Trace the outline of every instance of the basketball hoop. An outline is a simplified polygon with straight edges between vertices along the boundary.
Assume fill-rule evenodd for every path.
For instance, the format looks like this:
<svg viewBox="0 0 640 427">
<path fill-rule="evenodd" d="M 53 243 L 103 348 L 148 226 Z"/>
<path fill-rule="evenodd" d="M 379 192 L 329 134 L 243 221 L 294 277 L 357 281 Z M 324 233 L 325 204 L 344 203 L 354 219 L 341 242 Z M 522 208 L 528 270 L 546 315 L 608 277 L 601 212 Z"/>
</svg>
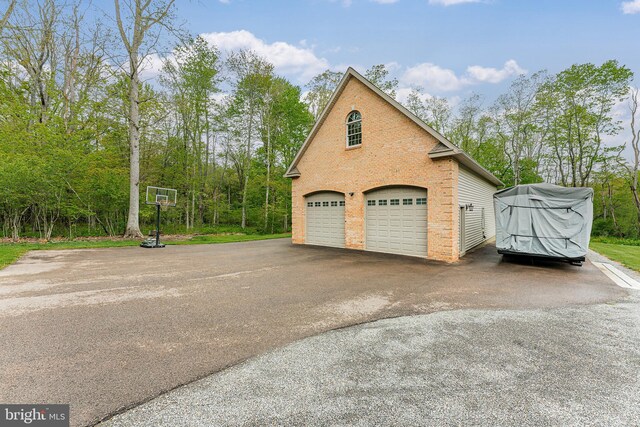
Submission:
<svg viewBox="0 0 640 427">
<path fill-rule="evenodd" d="M 169 201 L 167 200 L 162 200 L 158 202 L 157 203 L 162 211 L 167 211 L 168 209 L 171 205 Z"/>
<path fill-rule="evenodd" d="M 151 205 L 155 205 L 157 211 L 155 236 L 148 239 L 141 243 L 141 246 L 147 248 L 159 248 L 166 246 L 160 242 L 160 223 L 161 211 L 165 211 L 170 207 L 175 207 L 177 198 L 177 190 L 173 189 L 148 186 L 146 193 L 146 204 Z"/>
</svg>

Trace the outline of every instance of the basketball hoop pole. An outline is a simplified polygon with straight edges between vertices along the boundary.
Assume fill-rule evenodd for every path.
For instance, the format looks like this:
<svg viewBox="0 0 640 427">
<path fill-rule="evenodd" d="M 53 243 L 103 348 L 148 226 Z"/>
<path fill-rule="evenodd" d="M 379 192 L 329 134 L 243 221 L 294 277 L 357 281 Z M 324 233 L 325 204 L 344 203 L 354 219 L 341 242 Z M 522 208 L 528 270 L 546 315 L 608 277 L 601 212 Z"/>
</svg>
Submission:
<svg viewBox="0 0 640 427">
<path fill-rule="evenodd" d="M 160 231 L 161 209 L 164 203 L 160 202 L 156 202 L 156 223 L 155 238 L 151 237 L 142 242 L 140 246 L 146 248 L 162 248 L 166 246 L 160 242 Z"/>
<path fill-rule="evenodd" d="M 162 204 L 158 203 L 156 204 L 157 210 L 156 229 L 156 247 L 160 247 L 160 225 L 161 205 Z"/>
</svg>

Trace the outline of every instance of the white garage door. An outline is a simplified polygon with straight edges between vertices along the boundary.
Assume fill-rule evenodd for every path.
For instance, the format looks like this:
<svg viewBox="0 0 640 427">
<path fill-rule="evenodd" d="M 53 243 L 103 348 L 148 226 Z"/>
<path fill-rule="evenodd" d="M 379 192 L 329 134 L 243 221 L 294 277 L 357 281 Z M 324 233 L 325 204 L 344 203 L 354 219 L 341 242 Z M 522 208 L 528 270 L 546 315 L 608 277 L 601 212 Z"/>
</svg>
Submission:
<svg viewBox="0 0 640 427">
<path fill-rule="evenodd" d="M 409 187 L 400 187 L 377 190 L 366 194 L 366 249 L 372 251 L 426 257 L 427 253 L 427 190 Z"/>
<path fill-rule="evenodd" d="M 306 197 L 306 243 L 308 244 L 337 247 L 344 247 L 345 243 L 344 232 L 344 211 L 345 200 L 343 194 L 330 192 L 319 193 Z"/>
</svg>

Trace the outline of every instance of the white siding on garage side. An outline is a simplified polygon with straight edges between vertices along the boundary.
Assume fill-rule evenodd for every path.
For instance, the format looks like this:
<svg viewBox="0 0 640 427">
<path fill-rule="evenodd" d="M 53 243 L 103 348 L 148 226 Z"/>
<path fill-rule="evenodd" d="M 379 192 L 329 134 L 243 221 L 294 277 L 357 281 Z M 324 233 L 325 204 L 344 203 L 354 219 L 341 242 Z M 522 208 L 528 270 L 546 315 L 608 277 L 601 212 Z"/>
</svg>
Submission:
<svg viewBox="0 0 640 427">
<path fill-rule="evenodd" d="M 462 206 L 473 204 L 473 210 L 465 210 L 464 215 L 465 235 L 463 240 L 465 247 L 460 249 L 462 253 L 495 236 L 495 220 L 493 200 L 493 195 L 496 191 L 496 187 L 479 176 L 460 165 L 459 169 L 458 192 L 459 205 Z"/>
</svg>

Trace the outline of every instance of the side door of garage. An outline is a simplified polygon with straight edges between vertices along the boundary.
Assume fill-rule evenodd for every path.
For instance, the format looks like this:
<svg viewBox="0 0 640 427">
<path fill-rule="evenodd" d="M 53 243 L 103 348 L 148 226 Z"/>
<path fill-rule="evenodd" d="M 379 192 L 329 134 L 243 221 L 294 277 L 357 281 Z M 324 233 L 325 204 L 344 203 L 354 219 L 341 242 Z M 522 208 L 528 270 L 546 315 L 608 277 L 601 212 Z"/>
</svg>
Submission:
<svg viewBox="0 0 640 427">
<path fill-rule="evenodd" d="M 306 243 L 308 244 L 343 248 L 345 245 L 345 199 L 343 194 L 332 192 L 322 192 L 305 197 L 306 227 Z"/>
<path fill-rule="evenodd" d="M 366 221 L 366 250 L 422 257 L 427 257 L 427 190 L 414 187 L 394 187 L 368 192 L 365 199 Z"/>
</svg>

